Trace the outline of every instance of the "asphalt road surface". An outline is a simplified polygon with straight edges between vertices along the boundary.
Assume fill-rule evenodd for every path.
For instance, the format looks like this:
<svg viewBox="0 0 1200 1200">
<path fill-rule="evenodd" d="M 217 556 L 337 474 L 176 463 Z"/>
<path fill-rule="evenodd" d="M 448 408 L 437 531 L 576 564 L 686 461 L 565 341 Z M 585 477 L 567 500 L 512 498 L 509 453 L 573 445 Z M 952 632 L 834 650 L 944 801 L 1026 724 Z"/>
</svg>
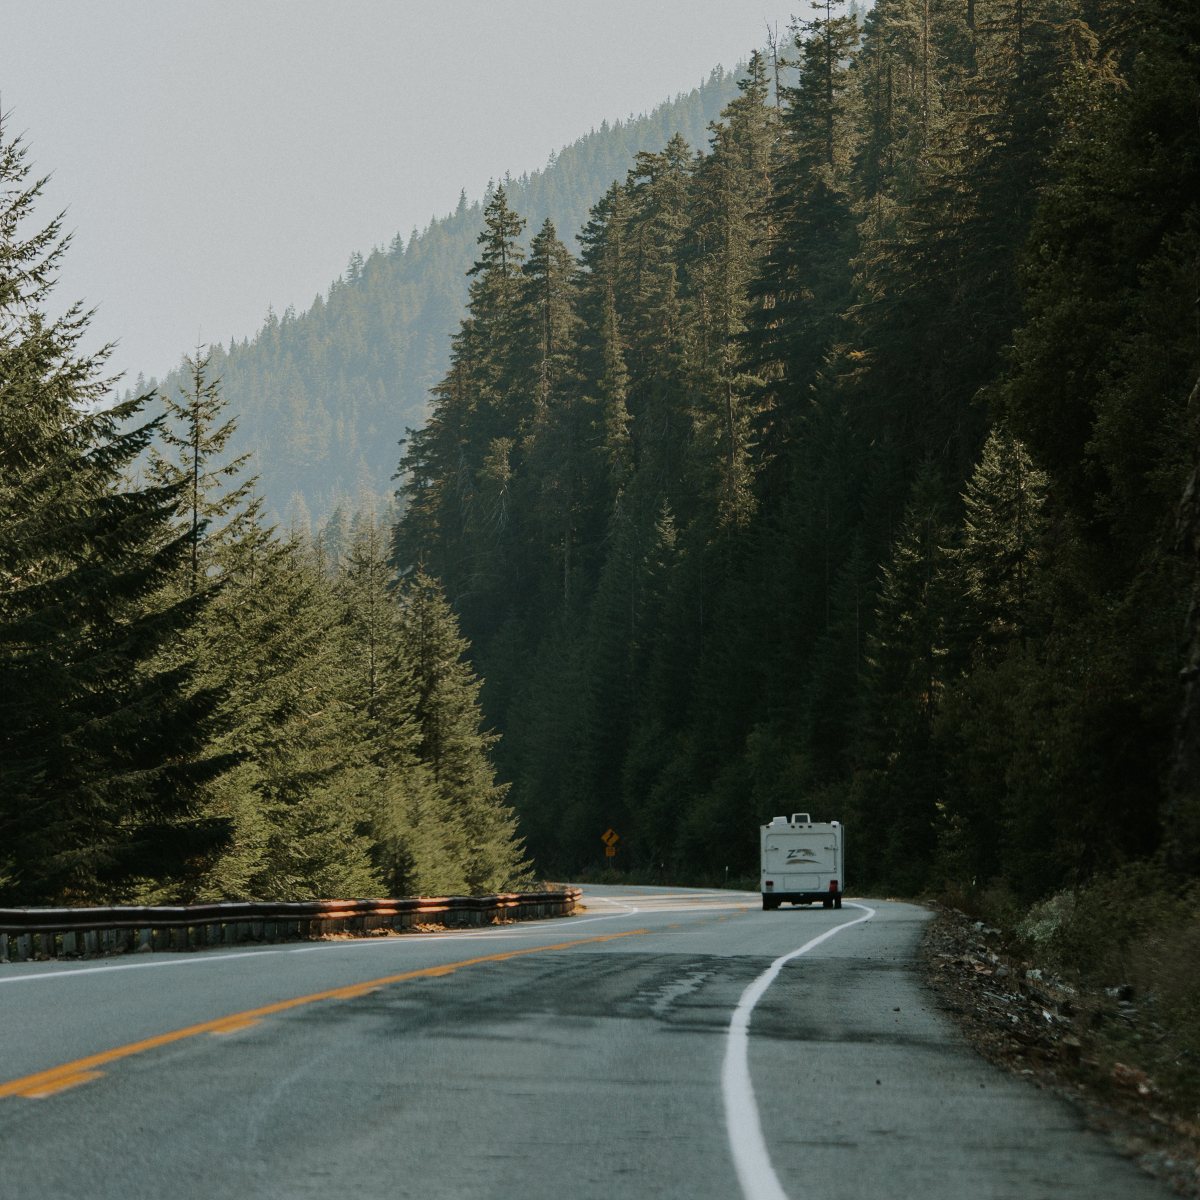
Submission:
<svg viewBox="0 0 1200 1200">
<path fill-rule="evenodd" d="M 385 1198 L 389 1200 L 877 1200 L 1161 1198 L 1169 1193 L 1083 1127 L 1070 1107 L 978 1059 L 921 990 L 913 957 L 928 913 L 914 906 L 874 901 L 832 912 L 813 907 L 762 913 L 756 893 L 590 887 L 580 916 L 476 931 L 54 964 L 0 966 L 0 1196 L 33 1200 Z"/>
</svg>

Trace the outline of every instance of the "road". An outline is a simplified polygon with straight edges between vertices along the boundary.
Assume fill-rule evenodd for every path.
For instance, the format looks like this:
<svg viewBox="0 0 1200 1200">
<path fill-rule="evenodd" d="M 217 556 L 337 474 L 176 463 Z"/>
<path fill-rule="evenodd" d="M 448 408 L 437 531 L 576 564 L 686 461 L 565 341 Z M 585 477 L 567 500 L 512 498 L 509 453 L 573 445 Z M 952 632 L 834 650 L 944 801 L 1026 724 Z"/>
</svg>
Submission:
<svg viewBox="0 0 1200 1200">
<path fill-rule="evenodd" d="M 381 1198 L 410 1200 L 726 1200 L 1141 1199 L 1169 1193 L 1085 1129 L 1070 1107 L 984 1062 L 965 1045 L 920 985 L 914 961 L 927 911 L 900 903 L 762 912 L 755 893 L 588 887 L 581 915 L 488 930 L 54 964 L 11 964 L 0 968 L 0 1081 L 24 1081 L 0 1097 L 0 1197 L 45 1200 Z M 343 994 L 252 1013 L 333 990 Z"/>
</svg>

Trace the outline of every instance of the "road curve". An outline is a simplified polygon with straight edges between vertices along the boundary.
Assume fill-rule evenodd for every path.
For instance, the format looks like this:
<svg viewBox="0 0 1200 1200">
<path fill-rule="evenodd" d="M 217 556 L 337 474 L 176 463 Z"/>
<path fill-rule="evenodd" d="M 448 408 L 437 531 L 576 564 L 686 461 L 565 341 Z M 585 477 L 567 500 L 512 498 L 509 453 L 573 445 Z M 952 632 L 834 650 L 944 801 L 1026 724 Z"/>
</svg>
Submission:
<svg viewBox="0 0 1200 1200">
<path fill-rule="evenodd" d="M 1134 1200 L 1170 1194 L 1086 1130 L 1070 1107 L 980 1060 L 932 1006 L 913 969 L 926 911 L 909 905 L 871 900 L 861 908 L 761 911 L 757 895 L 677 889 L 588 887 L 585 910 L 576 917 L 469 932 L 151 956 L 89 963 L 13 964 L 0 968 L 0 1197 L 84 1200 L 293 1200 L 300 1197 L 426 1200 L 708 1200 L 915 1200 L 919 1199 Z"/>
</svg>

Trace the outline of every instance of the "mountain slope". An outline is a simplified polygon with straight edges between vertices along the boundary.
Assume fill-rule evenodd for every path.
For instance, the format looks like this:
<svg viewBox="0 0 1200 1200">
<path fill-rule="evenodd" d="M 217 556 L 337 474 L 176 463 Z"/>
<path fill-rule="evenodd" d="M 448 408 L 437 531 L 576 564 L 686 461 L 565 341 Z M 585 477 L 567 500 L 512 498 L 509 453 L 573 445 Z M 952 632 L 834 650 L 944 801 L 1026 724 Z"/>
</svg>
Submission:
<svg viewBox="0 0 1200 1200">
<path fill-rule="evenodd" d="M 451 330 L 457 327 L 466 295 L 465 273 L 474 259 L 482 215 L 480 202 L 468 203 L 464 193 L 456 210 L 405 241 L 398 235 L 387 249 L 352 255 L 345 275 L 300 315 L 290 308 L 280 318 L 271 311 L 255 339 L 214 348 L 213 366 L 233 411 L 241 415 L 235 452 L 251 451 L 270 507 L 286 519 L 306 520 L 330 512 L 342 496 L 385 492 L 399 457 L 398 443 L 407 427 L 424 423 L 428 390 L 445 372 Z M 638 118 L 600 127 L 553 155 L 545 170 L 503 181 L 513 207 L 528 220 L 530 234 L 549 216 L 568 244 L 585 221 L 590 208 L 615 178 L 622 178 L 639 150 L 659 151 L 678 130 L 694 149 L 706 143 L 708 125 L 736 92 L 735 74 L 717 68 L 702 85 Z M 174 393 L 183 377 L 176 370 L 157 383 L 161 391 Z"/>
</svg>

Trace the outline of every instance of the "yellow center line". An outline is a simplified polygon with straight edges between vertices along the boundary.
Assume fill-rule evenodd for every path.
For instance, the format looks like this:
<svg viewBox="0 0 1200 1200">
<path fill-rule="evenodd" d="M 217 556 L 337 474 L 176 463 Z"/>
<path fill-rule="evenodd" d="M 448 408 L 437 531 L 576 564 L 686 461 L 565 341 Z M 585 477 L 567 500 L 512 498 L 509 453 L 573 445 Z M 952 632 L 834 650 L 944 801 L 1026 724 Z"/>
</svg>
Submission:
<svg viewBox="0 0 1200 1200">
<path fill-rule="evenodd" d="M 257 1024 L 262 1017 L 324 1000 L 356 998 L 370 993 L 383 986 L 415 978 L 447 976 L 460 968 L 481 963 L 502 961 L 526 954 L 556 950 L 648 933 L 646 929 L 545 946 L 528 948 L 479 957 L 452 964 L 425 968 L 291 999 L 204 1022 L 86 1057 L 0 1085 L 0 1098 L 12 1095 L 41 1098 L 100 1077 L 105 1073 L 94 1068 L 156 1048 L 205 1033 L 226 1034 Z"/>
</svg>

